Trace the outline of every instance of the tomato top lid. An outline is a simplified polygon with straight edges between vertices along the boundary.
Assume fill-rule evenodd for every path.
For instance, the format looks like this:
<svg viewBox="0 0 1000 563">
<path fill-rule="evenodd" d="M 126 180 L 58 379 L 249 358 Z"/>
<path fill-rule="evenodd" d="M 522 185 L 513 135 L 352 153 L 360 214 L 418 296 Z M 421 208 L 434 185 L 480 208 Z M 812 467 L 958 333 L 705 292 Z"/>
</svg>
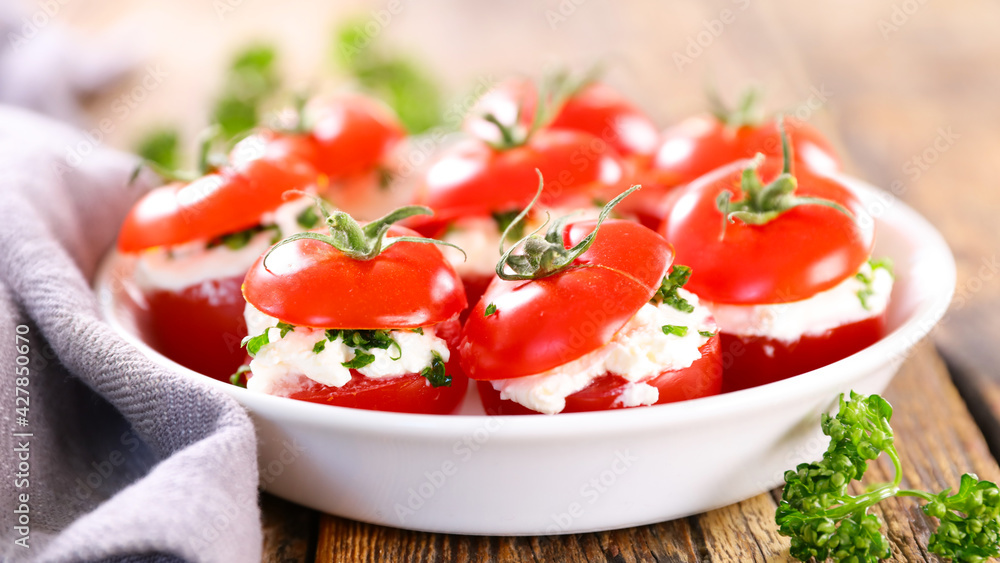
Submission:
<svg viewBox="0 0 1000 563">
<path fill-rule="evenodd" d="M 687 288 L 709 302 L 732 304 L 762 304 L 800 301 L 837 285 L 855 274 L 871 253 L 874 243 L 874 228 L 857 196 L 835 179 L 800 170 L 793 175 L 787 137 L 783 137 L 785 158 L 781 161 L 759 157 L 748 164 L 744 161 L 717 170 L 692 183 L 677 197 L 660 228 L 660 233 L 674 246 L 678 259 L 698 273 Z"/>
<path fill-rule="evenodd" d="M 286 202 L 285 193 L 297 190 L 317 190 L 326 186 L 311 164 L 311 147 L 304 138 L 263 131 L 244 139 L 231 150 L 228 164 L 216 172 L 207 174 L 189 182 L 175 182 L 152 190 L 135 204 L 123 222 L 118 241 L 118 249 L 123 252 L 136 252 L 158 246 L 171 246 L 199 240 L 205 240 L 247 229 L 259 224 L 263 215 L 274 210 Z"/>
<path fill-rule="evenodd" d="M 412 328 L 431 325 L 451 319 L 467 307 L 463 285 L 457 274 L 434 244 L 447 244 L 421 237 L 412 230 L 391 224 L 413 215 L 431 213 L 428 209 L 416 206 L 404 207 L 363 226 L 341 210 L 330 212 L 320 203 L 330 233 L 309 232 L 293 235 L 277 243 L 250 268 L 243 286 L 243 294 L 248 303 L 264 313 L 290 324 L 318 328 L 361 329 Z"/>
<path fill-rule="evenodd" d="M 572 361 L 608 343 L 614 336 L 657 291 L 672 260 L 672 252 L 664 239 L 646 227 L 627 221 L 606 219 L 612 207 L 633 190 L 629 190 L 608 204 L 597 220 L 567 223 L 565 218 L 555 222 L 544 237 L 528 237 L 513 248 L 523 248 L 523 254 L 514 255 L 511 250 L 506 251 L 497 269 L 498 274 L 468 318 L 459 350 L 462 367 L 470 377 L 481 380 L 504 379 L 541 373 Z"/>
</svg>

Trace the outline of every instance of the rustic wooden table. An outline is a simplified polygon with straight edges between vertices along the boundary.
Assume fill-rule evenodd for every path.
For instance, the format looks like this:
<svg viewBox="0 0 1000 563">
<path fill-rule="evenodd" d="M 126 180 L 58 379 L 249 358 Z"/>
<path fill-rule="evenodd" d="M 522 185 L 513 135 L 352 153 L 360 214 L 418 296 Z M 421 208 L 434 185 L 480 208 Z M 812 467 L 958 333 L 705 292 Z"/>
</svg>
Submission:
<svg viewBox="0 0 1000 563">
<path fill-rule="evenodd" d="M 200 126 L 205 101 L 217 85 L 205 68 L 219 68 L 231 48 L 261 35 L 283 45 L 291 83 L 314 76 L 322 66 L 330 23 L 347 12 L 372 20 L 391 5 L 403 7 L 378 27 L 377 39 L 406 48 L 425 60 L 454 92 L 513 71 L 536 72 L 548 62 L 562 61 L 581 66 L 603 58 L 612 69 L 607 79 L 632 97 L 664 126 L 704 107 L 703 86 L 710 81 L 730 97 L 752 80 L 764 85 L 769 107 L 797 114 L 821 128 L 837 142 L 849 172 L 887 189 L 938 225 L 953 248 L 959 265 L 958 293 L 945 320 L 911 356 L 885 394 L 895 407 L 894 425 L 906 471 L 903 485 L 941 489 L 957 485 L 960 473 L 970 470 L 992 481 L 1000 478 L 994 452 L 1000 452 L 1000 306 L 997 215 L 1000 205 L 1000 32 L 1000 4 L 987 0 L 930 3 L 923 0 L 847 0 L 825 3 L 772 0 L 646 1 L 562 0 L 497 2 L 438 0 L 415 3 L 301 1 L 274 3 L 148 0 L 145 4 L 108 0 L 67 6 L 62 17 L 85 31 L 100 32 L 126 14 L 147 23 L 154 56 L 169 72 L 168 78 L 122 119 L 109 141 L 125 147 L 151 123 L 178 120 L 189 133 Z M 780 561 L 788 559 L 788 540 L 777 535 L 773 517 L 778 492 L 771 492 L 722 509 L 675 521 L 625 530 L 555 537 L 471 537 L 416 533 L 364 524 L 321 514 L 264 494 L 265 561 Z M 889 501 L 881 509 L 897 561 L 936 560 L 923 549 L 930 524 L 914 503 Z M 114 116 L 111 95 L 94 103 L 95 114 Z M 889 468 L 880 464 L 871 471 L 873 481 L 884 477 Z"/>
</svg>

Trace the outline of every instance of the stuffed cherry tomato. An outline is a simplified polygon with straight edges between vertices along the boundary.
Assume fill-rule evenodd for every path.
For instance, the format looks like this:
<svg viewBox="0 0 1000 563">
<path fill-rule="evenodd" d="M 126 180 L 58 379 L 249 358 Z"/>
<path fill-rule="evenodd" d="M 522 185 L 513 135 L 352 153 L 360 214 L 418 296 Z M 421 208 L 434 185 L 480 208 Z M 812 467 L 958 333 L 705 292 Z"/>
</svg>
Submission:
<svg viewBox="0 0 1000 563">
<path fill-rule="evenodd" d="M 526 131 L 502 127 L 504 141 L 498 146 L 478 138 L 468 138 L 449 148 L 431 165 L 418 188 L 417 201 L 435 211 L 434 222 L 413 225 L 423 233 L 456 244 L 466 250 L 468 256 L 446 251 L 465 283 L 469 299 L 477 299 L 493 276 L 501 235 L 512 218 L 525 208 L 535 195 L 538 181 L 537 171 L 541 172 L 548 186 L 541 200 L 541 208 L 593 208 L 593 202 L 603 198 L 609 191 L 620 192 L 625 181 L 623 162 L 614 151 L 594 152 L 593 145 L 597 138 L 583 131 L 542 129 Z M 544 211 L 538 209 L 533 218 L 544 218 Z"/>
<path fill-rule="evenodd" d="M 362 95 L 341 95 L 333 98 L 312 100 L 305 108 L 305 118 L 315 154 L 314 167 L 329 178 L 331 187 L 324 196 L 337 207 L 357 217 L 372 219 L 385 212 L 386 193 L 397 166 L 398 149 L 405 136 L 404 128 L 392 111 L 382 103 Z"/>
<path fill-rule="evenodd" d="M 243 342 L 252 358 L 246 383 L 248 390 L 308 401 L 371 410 L 442 414 L 452 412 L 463 398 L 467 385 L 452 351 L 460 333 L 458 315 L 467 305 L 461 280 L 435 245 L 408 229 L 390 224 L 413 214 L 429 212 L 423 207 L 403 208 L 363 227 L 339 210 L 325 220 L 331 234 L 308 232 L 286 238 L 260 257 L 247 274 L 243 288 L 249 335 Z"/>
<path fill-rule="evenodd" d="M 691 117 L 664 131 L 647 179 L 647 197 L 653 198 L 677 186 L 686 184 L 715 169 L 735 161 L 752 158 L 759 153 L 772 157 L 781 157 L 781 135 L 777 118 L 764 119 L 759 117 L 753 93 L 749 91 L 737 111 L 728 111 L 715 101 L 716 109 L 712 114 Z M 784 120 L 784 127 L 790 140 L 798 168 L 821 174 L 837 172 L 840 168 L 839 159 L 831 144 L 819 131 L 802 121 L 789 118 Z M 664 215 L 651 198 L 644 222 L 654 221 L 657 225 Z"/>
<path fill-rule="evenodd" d="M 152 190 L 135 205 L 123 223 L 118 241 L 118 250 L 137 256 L 134 281 L 142 291 L 148 307 L 152 337 L 159 351 L 182 365 L 214 378 L 226 380 L 240 364 L 244 355 L 238 342 L 246 335 L 240 287 L 245 274 L 256 258 L 281 236 L 311 228 L 318 222 L 308 197 L 285 197 L 288 191 L 316 192 L 317 173 L 311 164 L 313 157 L 311 144 L 301 139 L 264 132 L 244 139 L 233 149 L 227 166 L 191 182 L 177 182 Z"/>
<path fill-rule="evenodd" d="M 893 279 L 888 265 L 870 259 L 875 235 L 870 221 L 862 221 L 864 210 L 858 198 L 837 180 L 812 174 L 803 168 L 791 175 L 791 158 L 763 160 L 762 156 L 751 162 L 736 163 L 718 170 L 690 184 L 678 195 L 659 232 L 674 246 L 678 258 L 691 266 L 697 274 L 688 287 L 712 310 L 722 333 L 722 350 L 726 360 L 724 391 L 736 390 L 772 382 L 826 365 L 869 346 L 883 335 Z"/>
<path fill-rule="evenodd" d="M 460 347 L 461 364 L 470 378 L 477 380 L 484 406 L 489 414 L 554 413 L 613 409 L 684 400 L 718 393 L 721 385 L 721 362 L 715 324 L 709 311 L 694 296 L 681 288 L 690 271 L 678 266 L 668 275 L 673 257 L 669 245 L 654 232 L 633 222 L 604 219 L 618 198 L 605 208 L 598 220 L 567 223 L 565 219 L 555 222 L 543 238 L 537 235 L 518 244 L 525 254 L 506 253 L 497 269 L 498 274 L 465 322 Z"/>
</svg>

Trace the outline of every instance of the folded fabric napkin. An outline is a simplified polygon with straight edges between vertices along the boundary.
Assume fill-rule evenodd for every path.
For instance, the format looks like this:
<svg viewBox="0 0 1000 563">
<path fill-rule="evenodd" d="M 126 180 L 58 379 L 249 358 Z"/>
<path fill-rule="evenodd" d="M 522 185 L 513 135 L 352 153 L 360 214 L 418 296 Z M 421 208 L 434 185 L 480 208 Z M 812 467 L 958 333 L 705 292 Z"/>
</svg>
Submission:
<svg viewBox="0 0 1000 563">
<path fill-rule="evenodd" d="M 191 380 L 152 363 L 114 333 L 99 317 L 96 299 L 89 284 L 100 259 L 113 242 L 124 214 L 147 187 L 141 184 L 126 185 L 135 159 L 95 145 L 82 133 L 24 110 L 0 106 L 0 371 L 0 538 L 0 559 L 7 561 L 160 561 L 251 562 L 261 560 L 261 535 L 257 491 L 256 444 L 251 420 L 236 402 L 201 382 Z M 84 155 L 66 162 L 67 154 Z"/>
</svg>

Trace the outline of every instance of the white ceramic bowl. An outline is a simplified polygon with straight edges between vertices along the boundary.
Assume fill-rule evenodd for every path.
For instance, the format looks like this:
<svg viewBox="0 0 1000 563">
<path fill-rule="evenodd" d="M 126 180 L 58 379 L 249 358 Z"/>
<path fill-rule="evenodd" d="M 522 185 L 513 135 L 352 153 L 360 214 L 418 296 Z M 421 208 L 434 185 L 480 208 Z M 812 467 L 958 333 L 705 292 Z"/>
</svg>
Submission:
<svg viewBox="0 0 1000 563">
<path fill-rule="evenodd" d="M 878 225 L 875 255 L 893 258 L 898 276 L 889 313 L 890 334 L 869 348 L 823 368 L 776 383 L 724 395 L 673 404 L 605 412 L 519 417 L 485 417 L 472 390 L 459 416 L 443 416 L 385 413 L 314 404 L 248 392 L 244 389 L 212 381 L 247 407 L 258 428 L 261 486 L 274 495 L 329 513 L 376 524 L 433 532 L 499 535 L 574 533 L 642 525 L 690 515 L 743 500 L 781 484 L 783 472 L 800 462 L 818 458 L 827 445 L 819 430 L 819 415 L 831 407 L 839 393 L 853 389 L 866 394 L 883 390 L 911 349 L 945 313 L 955 286 L 955 261 L 939 233 L 914 211 L 885 193 L 856 180 L 845 179 L 859 194 Z M 129 274 L 130 261 L 113 254 L 104 263 L 96 283 L 105 318 L 125 337 L 152 358 L 194 378 L 203 377 L 168 360 L 145 344 L 141 330 L 141 310 L 116 281 Z"/>
</svg>

